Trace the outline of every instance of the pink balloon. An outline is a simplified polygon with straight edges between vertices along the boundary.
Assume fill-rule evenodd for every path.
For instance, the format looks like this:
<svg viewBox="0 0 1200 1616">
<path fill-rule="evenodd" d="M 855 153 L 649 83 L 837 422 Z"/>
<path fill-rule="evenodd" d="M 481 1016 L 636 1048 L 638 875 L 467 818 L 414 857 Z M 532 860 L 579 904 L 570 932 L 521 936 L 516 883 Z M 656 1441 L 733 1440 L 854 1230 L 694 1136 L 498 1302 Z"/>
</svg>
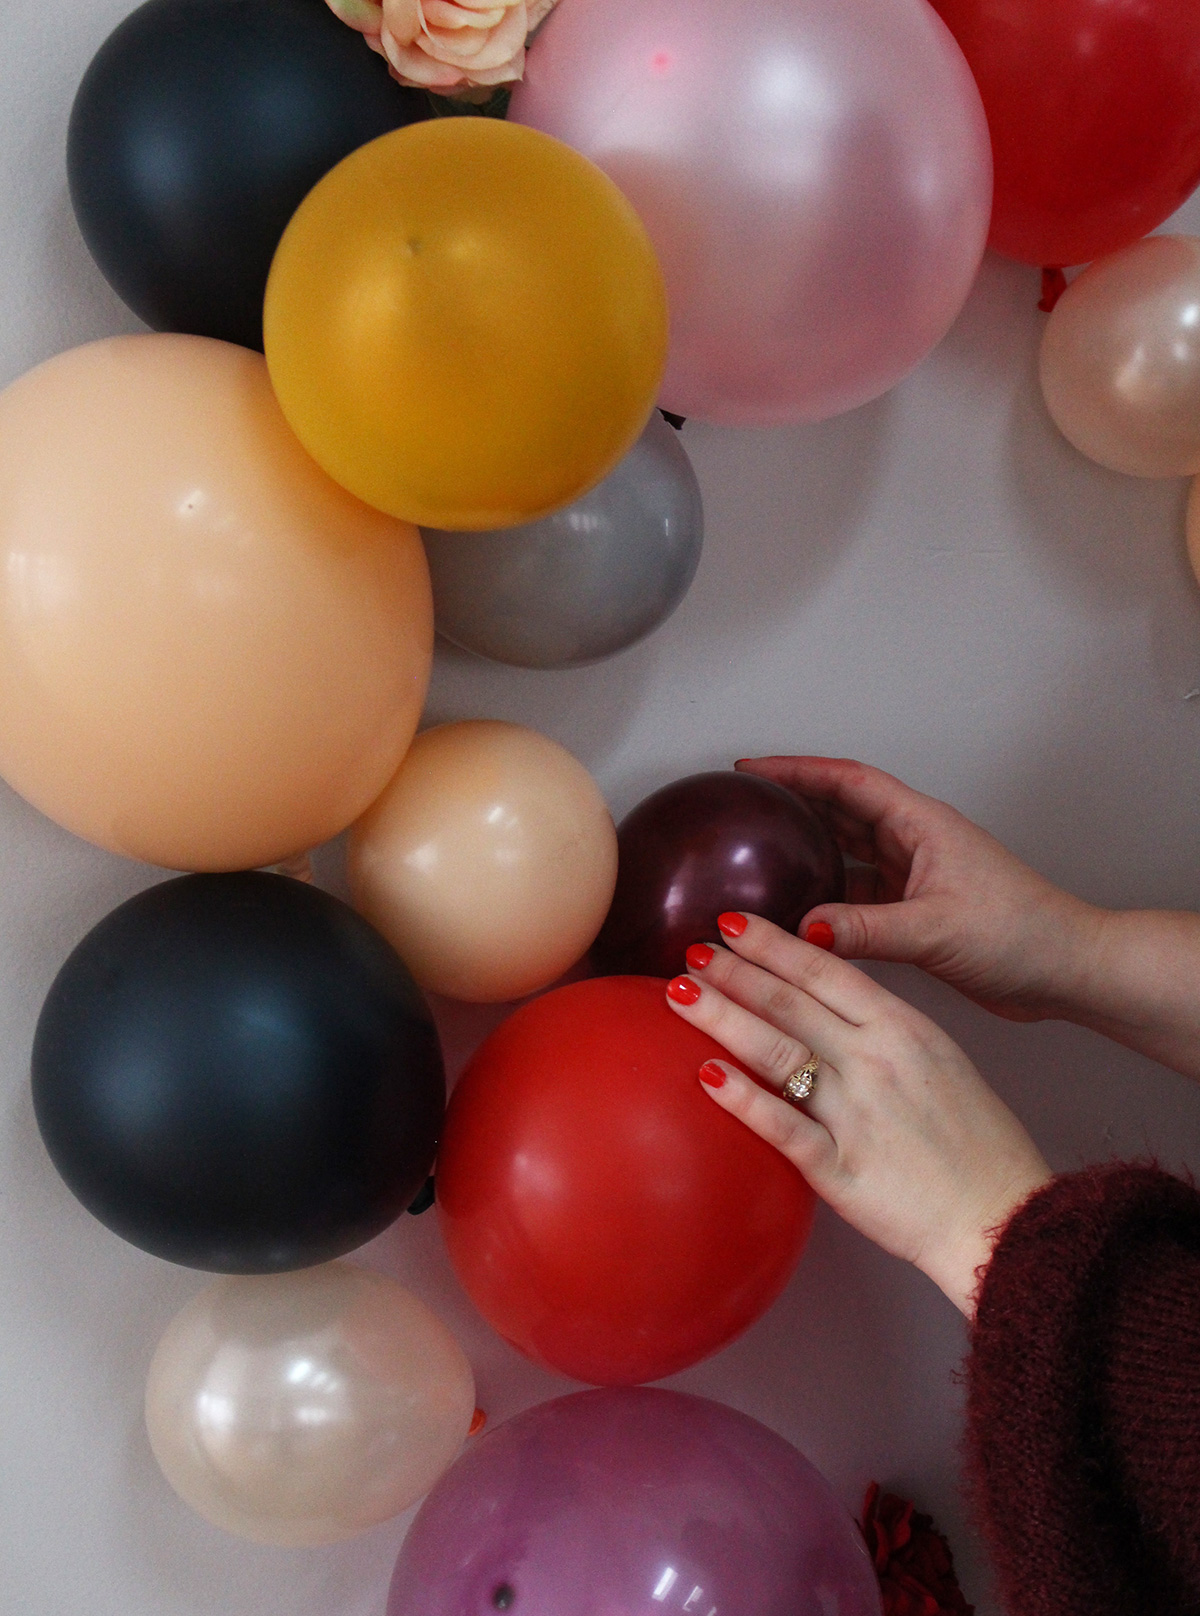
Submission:
<svg viewBox="0 0 1200 1616">
<path fill-rule="evenodd" d="M 826 418 L 879 396 L 909 372 L 944 335 L 964 303 L 984 251 L 991 206 L 991 150 L 980 97 L 958 45 L 924 0 L 562 0 L 529 51 L 526 80 L 514 94 L 510 116 L 565 140 L 608 172 L 639 210 L 662 261 L 671 302 L 672 346 L 661 401 L 667 409 L 721 424 L 760 425 Z"/>
</svg>

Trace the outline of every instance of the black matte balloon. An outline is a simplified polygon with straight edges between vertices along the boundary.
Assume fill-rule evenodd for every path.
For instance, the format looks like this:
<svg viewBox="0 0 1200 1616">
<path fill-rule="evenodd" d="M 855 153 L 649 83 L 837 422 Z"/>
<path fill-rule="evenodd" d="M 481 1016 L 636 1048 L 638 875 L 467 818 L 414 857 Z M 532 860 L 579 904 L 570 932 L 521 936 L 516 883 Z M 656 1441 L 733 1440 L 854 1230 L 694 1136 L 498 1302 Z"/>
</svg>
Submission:
<svg viewBox="0 0 1200 1616">
<path fill-rule="evenodd" d="M 71 196 L 83 236 L 106 278 L 134 312 L 155 329 L 209 336 L 260 349 L 263 296 L 273 253 L 293 213 L 316 182 L 354 149 L 393 129 L 432 116 L 428 96 L 399 86 L 359 34 L 338 20 L 322 0 L 150 0 L 123 21 L 100 49 L 79 87 L 69 125 L 67 163 Z"/>
<path fill-rule="evenodd" d="M 634 808 L 618 828 L 618 878 L 612 906 L 592 950 L 592 962 L 601 973 L 673 976 L 685 969 L 685 950 L 692 942 L 718 940 L 717 915 L 728 910 L 756 913 L 793 932 L 807 911 L 820 903 L 841 900 L 845 889 L 842 857 L 826 826 L 809 804 L 774 783 L 749 774 L 721 771 L 690 776 L 663 787 Z"/>
<path fill-rule="evenodd" d="M 371 926 L 337 898 L 283 875 L 245 873 L 186 876 L 155 886 L 118 907 L 88 934 L 63 965 L 42 1008 L 33 1047 L 33 1096 L 37 1120 L 53 1163 L 81 1202 L 112 1231 L 153 1254 L 196 1268 L 246 1273 L 294 1269 L 338 1257 L 379 1233 L 414 1200 L 430 1172 L 444 1111 L 445 1087 L 440 1047 L 428 1007 L 396 953 Z"/>
</svg>

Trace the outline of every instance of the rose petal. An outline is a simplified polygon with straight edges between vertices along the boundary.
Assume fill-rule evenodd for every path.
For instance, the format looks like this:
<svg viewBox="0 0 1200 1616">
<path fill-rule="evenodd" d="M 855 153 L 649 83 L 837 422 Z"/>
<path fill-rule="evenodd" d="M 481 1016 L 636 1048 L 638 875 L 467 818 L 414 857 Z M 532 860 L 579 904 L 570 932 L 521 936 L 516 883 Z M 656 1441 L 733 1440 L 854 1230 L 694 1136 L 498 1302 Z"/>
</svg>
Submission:
<svg viewBox="0 0 1200 1616">
<path fill-rule="evenodd" d="M 352 28 L 365 34 L 379 34 L 383 20 L 383 6 L 374 0 L 327 0 L 330 9 L 338 18 Z"/>
<path fill-rule="evenodd" d="M 422 8 L 426 30 L 493 29 L 503 22 L 511 7 L 504 5 L 491 5 L 485 8 L 467 8 L 453 0 L 423 0 Z M 515 4 L 521 4 L 523 0 L 515 0 Z"/>
<path fill-rule="evenodd" d="M 385 38 L 389 36 L 398 45 L 403 46 L 411 44 L 420 37 L 423 29 L 423 20 L 421 0 L 383 0 L 383 22 L 382 33 Z"/>
</svg>

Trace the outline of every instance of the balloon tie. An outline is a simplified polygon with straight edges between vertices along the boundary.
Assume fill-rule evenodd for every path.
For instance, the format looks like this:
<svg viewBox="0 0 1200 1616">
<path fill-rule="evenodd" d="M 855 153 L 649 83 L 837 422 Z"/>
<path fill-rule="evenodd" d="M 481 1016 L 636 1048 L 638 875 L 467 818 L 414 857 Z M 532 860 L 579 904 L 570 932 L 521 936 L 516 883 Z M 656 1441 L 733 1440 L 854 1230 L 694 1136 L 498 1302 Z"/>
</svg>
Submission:
<svg viewBox="0 0 1200 1616">
<path fill-rule="evenodd" d="M 1039 310 L 1048 314 L 1052 313 L 1063 293 L 1067 290 L 1068 284 L 1063 268 L 1058 266 L 1047 266 L 1042 269 L 1041 296 L 1038 306 Z"/>
<path fill-rule="evenodd" d="M 487 1422 L 488 1416 L 481 1408 L 476 1407 L 470 1425 L 468 1435 L 473 1437 L 479 1434 L 484 1428 Z"/>
</svg>

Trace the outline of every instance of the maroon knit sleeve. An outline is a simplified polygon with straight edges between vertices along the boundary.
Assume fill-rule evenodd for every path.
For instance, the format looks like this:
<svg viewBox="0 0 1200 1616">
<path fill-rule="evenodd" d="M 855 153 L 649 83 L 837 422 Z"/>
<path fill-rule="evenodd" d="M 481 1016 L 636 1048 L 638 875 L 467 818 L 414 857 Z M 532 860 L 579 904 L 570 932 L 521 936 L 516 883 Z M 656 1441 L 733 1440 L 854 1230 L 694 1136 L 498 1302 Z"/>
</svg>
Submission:
<svg viewBox="0 0 1200 1616">
<path fill-rule="evenodd" d="M 1116 1165 L 1059 1177 L 1020 1208 L 999 1238 L 982 1283 L 968 1364 L 967 1460 L 975 1506 L 1010 1616 L 1200 1616 L 1200 1192 L 1154 1167 Z"/>
</svg>

